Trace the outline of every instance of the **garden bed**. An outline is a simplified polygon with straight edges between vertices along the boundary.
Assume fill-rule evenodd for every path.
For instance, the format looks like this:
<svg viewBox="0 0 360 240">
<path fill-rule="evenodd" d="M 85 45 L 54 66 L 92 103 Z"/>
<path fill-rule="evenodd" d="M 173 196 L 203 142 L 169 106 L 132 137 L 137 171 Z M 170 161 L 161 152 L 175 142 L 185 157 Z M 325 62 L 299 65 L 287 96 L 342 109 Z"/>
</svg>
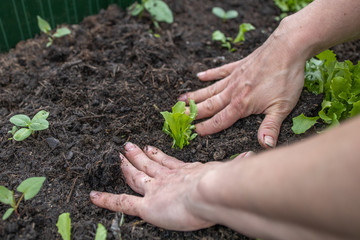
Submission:
<svg viewBox="0 0 360 240">
<path fill-rule="evenodd" d="M 16 48 L 0 56 L 0 183 L 13 191 L 27 177 L 44 176 L 46 180 L 38 195 L 32 199 L 20 204 L 20 218 L 14 214 L 6 221 L 0 220 L 0 239 L 61 239 L 55 226 L 60 213 L 69 212 L 72 222 L 72 239 L 94 239 L 97 224 L 102 223 L 108 231 L 108 239 L 117 239 L 114 231 L 110 230 L 119 220 L 120 214 L 96 207 L 89 200 L 90 190 L 105 191 L 115 193 L 133 193 L 123 179 L 119 164 L 119 152 L 125 142 L 130 141 L 142 147 L 148 144 L 154 145 L 170 155 L 187 162 L 224 161 L 234 154 L 250 150 L 257 152 L 263 151 L 257 141 L 257 130 L 262 120 L 262 115 L 253 116 L 237 121 L 232 127 L 211 136 L 198 137 L 182 150 L 171 149 L 172 140 L 162 132 L 163 119 L 159 111 L 170 110 L 180 94 L 207 86 L 212 83 L 200 82 L 196 77 L 197 72 L 225 64 L 245 57 L 263 43 L 279 23 L 275 18 L 281 12 L 271 1 L 257 0 L 228 0 L 224 1 L 204 0 L 185 0 L 181 1 L 166 1 L 173 12 L 175 21 L 172 25 L 160 23 L 161 29 L 155 31 L 162 37 L 156 38 L 149 30 L 154 28 L 149 17 L 145 15 L 142 19 L 132 17 L 114 5 L 94 16 L 87 17 L 78 25 L 69 26 L 73 33 L 62 39 L 57 39 L 51 47 L 46 48 L 47 39 L 44 35 L 19 43 Z M 123 239 L 249 239 L 242 235 L 222 226 L 191 232 L 177 232 L 164 230 L 142 221 L 138 217 L 125 216 L 125 222 L 120 229 Z M 32 116 L 41 109 L 50 112 L 48 130 L 39 132 L 22 142 L 9 141 L 10 117 L 20 113 Z M 285 121 L 280 132 L 279 145 L 285 145 L 299 140 L 313 133 L 313 131 L 301 136 L 294 135 L 291 130 L 292 122 L 291 118 L 302 113 L 309 116 L 317 115 L 322 98 L 304 91 L 297 106 Z M 253 24 L 257 29 L 247 33 L 245 43 L 237 47 L 237 52 L 231 53 L 211 40 L 212 32 L 219 29 L 228 36 L 236 36 L 239 24 L 245 22 Z M 349 59 L 354 62 L 359 60 L 360 42 L 351 42 L 333 48 L 339 60 Z M 239 17 L 224 23 L 210 12 L 214 6 L 238 10 Z M 9 207 L 0 203 L 0 215 Z"/>
</svg>

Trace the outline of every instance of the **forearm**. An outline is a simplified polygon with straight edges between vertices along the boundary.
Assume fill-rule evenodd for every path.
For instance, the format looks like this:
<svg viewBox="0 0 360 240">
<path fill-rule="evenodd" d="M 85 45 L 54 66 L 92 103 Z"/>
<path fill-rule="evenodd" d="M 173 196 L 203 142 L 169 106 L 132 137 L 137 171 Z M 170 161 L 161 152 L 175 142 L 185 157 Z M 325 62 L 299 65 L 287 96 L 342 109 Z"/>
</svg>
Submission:
<svg viewBox="0 0 360 240">
<path fill-rule="evenodd" d="M 282 44 L 289 47 L 291 51 L 298 53 L 301 57 L 305 56 L 307 59 L 312 57 L 320 52 L 340 43 L 355 39 L 360 38 L 360 1 L 356 0 L 316 0 L 300 11 L 283 19 L 279 26 L 274 33 L 272 37 L 284 42 Z"/>
<path fill-rule="evenodd" d="M 356 239 L 360 238 L 357 224 L 360 222 L 360 192 L 358 186 L 360 179 L 360 152 L 356 130 L 360 128 L 360 119 L 359 117 L 338 128 L 300 143 L 270 151 L 248 159 L 228 162 L 206 174 L 200 182 L 194 195 L 196 199 L 192 206 L 195 212 L 205 219 L 226 225 L 246 234 L 267 239 L 347 239 Z"/>
</svg>

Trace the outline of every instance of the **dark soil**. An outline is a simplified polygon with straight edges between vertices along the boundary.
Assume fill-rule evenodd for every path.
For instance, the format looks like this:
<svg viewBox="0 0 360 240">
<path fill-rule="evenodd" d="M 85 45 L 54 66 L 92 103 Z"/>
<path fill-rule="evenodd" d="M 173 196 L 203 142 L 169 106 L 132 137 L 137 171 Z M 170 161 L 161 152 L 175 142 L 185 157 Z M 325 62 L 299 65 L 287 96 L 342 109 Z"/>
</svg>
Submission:
<svg viewBox="0 0 360 240">
<path fill-rule="evenodd" d="M 88 17 L 79 24 L 70 26 L 73 34 L 54 42 L 53 46 L 45 48 L 47 38 L 43 35 L 18 44 L 16 48 L 0 57 L 0 184 L 15 190 L 19 183 L 28 177 L 43 176 L 47 179 L 38 195 L 29 201 L 20 204 L 20 218 L 14 214 L 6 221 L 0 220 L 0 239 L 61 239 L 55 225 L 60 214 L 69 211 L 72 221 L 72 239 L 93 239 L 97 223 L 102 223 L 108 230 L 108 239 L 120 239 L 114 236 L 121 232 L 123 239 L 249 239 L 242 235 L 222 226 L 191 232 L 177 232 L 165 230 L 146 223 L 136 217 L 128 216 L 118 232 L 110 227 L 118 224 L 119 214 L 94 206 L 89 200 L 89 191 L 94 190 L 116 193 L 134 193 L 125 183 L 119 165 L 118 153 L 127 140 L 143 147 L 148 144 L 155 145 L 168 154 L 187 162 L 225 160 L 234 154 L 250 150 L 257 152 L 262 151 L 257 141 L 257 130 L 264 116 L 252 116 L 240 120 L 227 130 L 207 137 L 198 137 L 182 150 L 171 149 L 172 140 L 161 131 L 163 122 L 160 111 L 170 110 L 181 93 L 201 88 L 211 83 L 199 82 L 195 76 L 199 71 L 225 64 L 245 57 L 264 42 L 279 23 L 273 19 L 281 13 L 271 1 L 259 0 L 220 0 L 184 1 L 167 1 L 174 14 L 175 22 L 171 25 L 161 23 L 161 30 L 156 30 L 162 38 L 155 38 L 149 31 L 154 28 L 149 17 L 145 15 L 142 19 L 131 17 L 114 5 L 97 15 Z M 10 117 L 19 113 L 31 116 L 42 109 L 50 112 L 50 129 L 39 132 L 22 142 L 9 141 Z M 284 122 L 279 139 L 279 145 L 285 145 L 301 139 L 305 136 L 295 136 L 290 129 L 292 125 L 291 118 L 303 112 L 307 116 L 315 115 L 319 109 L 321 97 L 304 92 L 296 108 Z M 211 40 L 212 31 L 219 29 L 229 36 L 236 36 L 239 24 L 244 22 L 252 23 L 257 29 L 246 34 L 246 42 L 238 47 L 237 52 L 231 53 Z M 360 42 L 352 42 L 334 48 L 340 60 L 349 59 L 355 62 L 359 59 Z M 239 10 L 239 17 L 225 24 L 210 12 L 213 6 Z M 0 216 L 6 211 L 7 206 L 0 204 Z"/>
</svg>

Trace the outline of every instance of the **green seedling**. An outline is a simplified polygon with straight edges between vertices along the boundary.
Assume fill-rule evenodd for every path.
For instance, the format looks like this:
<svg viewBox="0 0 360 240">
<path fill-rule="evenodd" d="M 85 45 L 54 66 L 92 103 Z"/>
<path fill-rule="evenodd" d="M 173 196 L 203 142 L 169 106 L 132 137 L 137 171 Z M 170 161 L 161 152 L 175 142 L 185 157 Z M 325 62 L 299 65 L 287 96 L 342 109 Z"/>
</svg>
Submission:
<svg viewBox="0 0 360 240">
<path fill-rule="evenodd" d="M 314 0 L 274 0 L 275 5 L 280 8 L 282 12 L 280 16 L 275 18 L 277 19 L 275 20 L 280 20 L 288 15 L 289 12 L 296 12 L 300 10 L 306 6 Z"/>
<path fill-rule="evenodd" d="M 98 225 L 96 233 L 95 240 L 106 240 L 107 236 L 107 231 L 105 227 L 100 223 L 98 223 Z"/>
<path fill-rule="evenodd" d="M 189 102 L 190 109 L 190 113 L 188 116 L 185 112 L 186 108 L 185 106 L 185 102 L 180 101 L 175 104 L 172 108 L 172 113 L 166 111 L 161 113 L 165 120 L 162 131 L 169 135 L 173 138 L 173 148 L 177 147 L 181 149 L 189 144 L 189 141 L 193 140 L 197 136 L 196 132 L 192 134 L 192 130 L 195 130 L 195 125 L 190 124 L 194 121 L 197 114 L 197 107 L 194 101 L 190 99 Z"/>
<path fill-rule="evenodd" d="M 7 133 L 12 133 L 13 137 L 8 139 L 10 140 L 13 139 L 17 141 L 22 141 L 28 137 L 36 131 L 44 130 L 48 128 L 50 123 L 46 120 L 50 113 L 43 110 L 40 110 L 31 120 L 28 116 L 23 114 L 15 115 L 14 116 L 10 118 L 10 122 L 14 124 L 16 126 L 13 126 L 12 130 Z"/>
<path fill-rule="evenodd" d="M 25 180 L 17 187 L 17 191 L 23 193 L 17 202 L 15 200 L 14 192 L 8 189 L 4 186 L 0 186 L 0 202 L 7 204 L 11 206 L 5 213 L 1 219 L 6 220 L 15 210 L 15 212 L 19 217 L 18 208 L 20 203 L 23 198 L 25 201 L 30 199 L 37 195 L 46 179 L 45 177 L 33 177 Z"/>
<path fill-rule="evenodd" d="M 59 215 L 58 220 L 56 225 L 58 229 L 58 232 L 61 236 L 63 240 L 70 240 L 71 238 L 71 222 L 70 213 L 61 213 L 63 214 Z M 97 232 L 96 230 L 95 240 L 106 240 L 107 235 L 107 231 L 105 227 L 100 223 L 98 223 Z"/>
<path fill-rule="evenodd" d="M 172 12 L 166 3 L 161 0 L 142 0 L 141 3 L 137 2 L 136 2 L 131 6 L 129 7 L 129 11 L 132 16 L 138 16 L 141 18 L 145 10 L 151 15 L 153 23 L 156 28 L 160 28 L 158 22 L 165 22 L 169 24 L 173 24 L 173 16 Z"/>
<path fill-rule="evenodd" d="M 238 12 L 236 10 L 232 10 L 226 11 L 223 9 L 219 7 L 215 7 L 213 8 L 212 9 L 212 13 L 223 20 L 223 22 L 224 22 L 229 19 L 232 19 L 238 17 Z"/>
<path fill-rule="evenodd" d="M 61 213 L 63 214 L 59 215 L 58 220 L 56 225 L 58 229 L 58 232 L 61 236 L 63 240 L 70 240 L 71 236 L 71 221 L 70 214 L 68 213 Z"/>
<path fill-rule="evenodd" d="M 327 50 L 306 62 L 305 71 L 305 80 L 304 87 L 309 91 L 315 94 L 324 94 L 324 98 L 321 105 L 322 109 L 318 112 L 318 116 L 308 117 L 303 114 L 293 118 L 293 125 L 292 129 L 294 133 L 299 134 L 303 133 L 316 124 L 320 120 L 327 125 L 332 126 L 338 125 L 341 121 L 360 114 L 360 61 L 355 65 L 350 61 L 338 62 L 334 53 L 329 50 Z"/>
<path fill-rule="evenodd" d="M 252 24 L 248 23 L 244 23 L 239 26 L 239 30 L 237 35 L 235 39 L 234 39 L 230 37 L 226 37 L 225 34 L 218 30 L 214 31 L 212 35 L 212 40 L 221 42 L 221 46 L 226 48 L 231 52 L 236 51 L 236 48 L 235 48 L 231 45 L 236 44 L 243 43 L 245 40 L 245 33 L 252 30 L 255 30 L 255 28 Z"/>
<path fill-rule="evenodd" d="M 39 29 L 48 36 L 48 42 L 46 46 L 47 47 L 51 46 L 52 45 L 55 38 L 60 38 L 65 36 L 71 34 L 71 30 L 66 27 L 64 27 L 56 29 L 56 32 L 52 34 L 51 31 L 52 30 L 50 24 L 45 20 L 39 16 L 37 16 L 38 24 Z"/>
</svg>

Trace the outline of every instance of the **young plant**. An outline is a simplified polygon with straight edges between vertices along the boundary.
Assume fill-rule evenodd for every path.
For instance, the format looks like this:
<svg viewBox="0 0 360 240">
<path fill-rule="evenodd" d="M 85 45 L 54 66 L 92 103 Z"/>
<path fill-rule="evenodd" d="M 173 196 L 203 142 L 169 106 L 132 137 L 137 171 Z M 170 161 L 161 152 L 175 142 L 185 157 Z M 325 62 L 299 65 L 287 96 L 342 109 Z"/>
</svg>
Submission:
<svg viewBox="0 0 360 240">
<path fill-rule="evenodd" d="M 169 24 L 173 24 L 173 16 L 172 12 L 168 6 L 164 1 L 160 0 L 141 0 L 141 3 L 137 2 L 136 2 L 131 6 L 129 7 L 129 11 L 132 16 L 138 16 L 141 18 L 145 10 L 151 15 L 153 23 L 156 28 L 160 28 L 158 22 L 165 22 Z"/>
<path fill-rule="evenodd" d="M 282 13 L 279 17 L 276 17 L 276 20 L 279 20 L 287 16 L 288 14 L 288 12 L 296 12 L 300 10 L 306 6 L 314 0 L 274 0 L 275 5 L 281 9 Z"/>
<path fill-rule="evenodd" d="M 95 240 L 106 240 L 107 236 L 107 231 L 105 227 L 100 223 L 98 223 L 98 225 L 96 233 Z"/>
<path fill-rule="evenodd" d="M 51 31 L 52 30 L 50 24 L 45 20 L 39 16 L 37 16 L 38 24 L 39 29 L 47 35 L 49 40 L 46 46 L 47 47 L 51 46 L 52 45 L 55 38 L 60 38 L 65 36 L 71 34 L 71 30 L 66 27 L 64 27 L 56 29 L 56 32 L 52 34 Z"/>
<path fill-rule="evenodd" d="M 322 109 L 318 112 L 318 116 L 312 117 L 307 117 L 302 114 L 294 118 L 293 119 L 293 125 L 292 129 L 294 133 L 299 134 L 303 133 L 316 124 L 320 119 L 326 124 L 330 126 L 338 125 L 343 120 L 354 116 L 360 114 L 360 61 L 355 65 L 350 61 L 338 62 L 334 53 L 329 50 L 327 50 L 317 55 L 317 59 L 313 58 L 306 63 L 305 72 L 305 82 L 304 86 L 309 91 L 315 94 L 324 94 L 324 98 L 321 105 Z"/>
<path fill-rule="evenodd" d="M 37 194 L 40 190 L 43 184 L 43 182 L 47 179 L 44 177 L 33 177 L 25 180 L 17 187 L 17 191 L 23 193 L 17 202 L 15 200 L 14 192 L 8 189 L 4 186 L 0 186 L 0 202 L 7 204 L 11 206 L 5 213 L 1 219 L 6 220 L 15 210 L 15 212 L 19 217 L 18 208 L 20 203 L 23 197 L 25 201 L 30 199 L 37 195 Z"/>
<path fill-rule="evenodd" d="M 238 12 L 236 10 L 232 10 L 226 11 L 223 9 L 219 7 L 216 7 L 212 8 L 212 13 L 218 17 L 222 19 L 223 23 L 224 22 L 229 19 L 232 19 L 238 17 Z"/>
<path fill-rule="evenodd" d="M 68 213 L 61 213 L 63 214 L 59 215 L 58 220 L 56 225 L 58 229 L 58 232 L 61 236 L 63 240 L 70 240 L 71 236 L 71 221 L 70 214 Z"/>
<path fill-rule="evenodd" d="M 31 135 L 33 132 L 47 129 L 49 126 L 49 122 L 46 120 L 50 113 L 43 110 L 41 110 L 30 120 L 29 116 L 22 114 L 12 116 L 9 121 L 15 125 L 10 132 L 13 136 L 12 138 L 9 138 L 9 140 L 13 139 L 17 141 L 22 141 Z"/>
<path fill-rule="evenodd" d="M 194 101 L 190 99 L 189 102 L 190 109 L 190 113 L 188 116 L 185 112 L 186 108 L 185 107 L 185 102 L 180 101 L 175 104 L 172 108 L 172 113 L 166 111 L 161 113 L 165 120 L 162 131 L 169 135 L 173 138 L 173 148 L 177 147 L 181 149 L 189 144 L 189 141 L 193 140 L 197 136 L 196 132 L 192 134 L 192 130 L 195 130 L 195 125 L 190 125 L 194 121 L 197 114 L 197 107 Z"/>
<path fill-rule="evenodd" d="M 236 48 L 232 47 L 233 44 L 243 43 L 245 40 L 245 33 L 249 31 L 254 30 L 255 28 L 252 24 L 248 23 L 244 23 L 239 26 L 239 30 L 237 35 L 235 39 L 234 39 L 230 37 L 226 37 L 221 31 L 217 30 L 212 34 L 212 40 L 215 41 L 219 41 L 221 42 L 221 46 L 226 48 L 231 52 L 236 51 Z"/>
</svg>

